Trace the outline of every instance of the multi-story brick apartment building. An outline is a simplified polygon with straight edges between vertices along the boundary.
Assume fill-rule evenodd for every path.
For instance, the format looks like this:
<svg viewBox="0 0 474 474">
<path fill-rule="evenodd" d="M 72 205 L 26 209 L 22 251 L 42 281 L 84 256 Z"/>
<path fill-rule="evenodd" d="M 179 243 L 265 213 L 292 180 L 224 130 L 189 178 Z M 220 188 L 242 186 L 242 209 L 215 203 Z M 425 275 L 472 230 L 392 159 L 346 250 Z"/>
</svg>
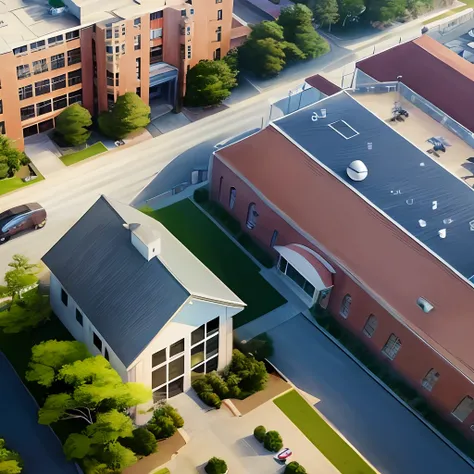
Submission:
<svg viewBox="0 0 474 474">
<path fill-rule="evenodd" d="M 53 9 L 43 0 L 31 3 L 19 3 L 14 0 L 4 0 L 4 11 L 0 13 L 0 131 L 14 140 L 20 149 L 24 147 L 24 138 L 54 128 L 54 118 L 68 105 L 80 102 L 93 114 L 107 110 L 120 94 L 136 91 L 146 103 L 156 98 L 173 106 L 184 92 L 186 71 L 202 59 L 217 59 L 223 57 L 230 48 L 232 24 L 232 0 L 160 0 L 64 0 L 64 8 Z"/>
<path fill-rule="evenodd" d="M 351 90 L 341 91 L 324 80 L 308 81 L 321 86 L 322 100 L 272 122 L 258 133 L 214 152 L 210 168 L 211 197 L 241 222 L 241 227 L 276 258 L 274 272 L 310 307 L 316 305 L 325 308 L 379 357 L 395 370 L 444 417 L 474 439 L 474 353 L 472 347 L 474 292 L 474 192 L 466 175 L 474 176 L 474 168 L 467 166 L 474 155 L 474 137 L 467 129 L 394 77 L 392 81 L 379 83 L 359 75 L 360 82 Z"/>
</svg>

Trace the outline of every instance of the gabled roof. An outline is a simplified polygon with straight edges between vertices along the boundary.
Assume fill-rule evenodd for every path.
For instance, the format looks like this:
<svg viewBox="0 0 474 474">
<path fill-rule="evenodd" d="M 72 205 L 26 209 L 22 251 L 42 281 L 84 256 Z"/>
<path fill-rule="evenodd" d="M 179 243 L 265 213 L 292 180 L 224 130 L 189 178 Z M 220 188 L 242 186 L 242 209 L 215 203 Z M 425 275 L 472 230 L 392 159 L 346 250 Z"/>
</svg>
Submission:
<svg viewBox="0 0 474 474">
<path fill-rule="evenodd" d="M 402 76 L 402 82 L 468 129 L 474 131 L 474 79 L 474 65 L 459 56 L 427 35 L 424 35 L 417 39 L 394 47 L 356 63 L 357 68 L 379 82 L 397 80 L 397 76 Z"/>
<path fill-rule="evenodd" d="M 473 290 L 471 284 L 446 266 L 435 254 L 442 254 L 466 274 L 470 273 L 474 260 L 471 249 L 474 232 L 470 231 L 469 218 L 474 212 L 474 192 L 343 92 L 279 120 L 259 133 L 214 153 L 221 161 L 252 185 L 255 190 L 317 242 L 319 248 L 350 274 L 396 317 L 409 327 L 473 381 L 474 355 L 471 338 L 474 328 L 472 313 Z M 346 167 L 356 158 L 367 162 L 368 177 L 362 182 L 348 182 Z M 342 119 L 357 130 L 359 134 L 347 140 L 327 125 Z M 452 212 L 453 221 L 461 224 L 451 232 L 449 228 L 445 240 L 437 235 L 439 217 L 445 219 Z M 416 304 L 418 297 L 425 297 L 435 308 L 426 315 Z M 327 119 L 312 122 L 313 111 L 319 112 L 326 107 Z M 419 227 L 420 212 L 427 216 L 427 228 Z M 439 205 L 436 210 L 432 209 L 432 202 L 437 198 Z M 430 252 L 418 242 L 430 248 Z"/>
<path fill-rule="evenodd" d="M 172 235 L 161 223 L 129 206 L 113 201 L 102 196 L 42 259 L 66 291 L 90 320 L 125 366 L 129 366 L 173 316 L 191 295 L 225 305 L 244 306 L 243 302 Z M 160 238 L 160 255 L 149 260 L 143 257 L 131 242 L 131 231 L 124 227 L 124 224 L 140 224 L 138 235 L 143 240 Z"/>
</svg>

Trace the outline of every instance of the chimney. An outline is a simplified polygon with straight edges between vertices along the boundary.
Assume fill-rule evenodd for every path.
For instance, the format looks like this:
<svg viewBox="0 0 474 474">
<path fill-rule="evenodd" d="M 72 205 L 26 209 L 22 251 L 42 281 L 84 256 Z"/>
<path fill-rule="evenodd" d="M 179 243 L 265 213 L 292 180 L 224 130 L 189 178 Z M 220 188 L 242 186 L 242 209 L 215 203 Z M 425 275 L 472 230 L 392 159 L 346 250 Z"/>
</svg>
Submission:
<svg viewBox="0 0 474 474">
<path fill-rule="evenodd" d="M 123 224 L 125 228 L 130 231 L 132 244 L 147 261 L 149 261 L 161 253 L 161 239 L 159 233 L 155 230 L 137 223 L 132 223 L 128 224 Z"/>
</svg>

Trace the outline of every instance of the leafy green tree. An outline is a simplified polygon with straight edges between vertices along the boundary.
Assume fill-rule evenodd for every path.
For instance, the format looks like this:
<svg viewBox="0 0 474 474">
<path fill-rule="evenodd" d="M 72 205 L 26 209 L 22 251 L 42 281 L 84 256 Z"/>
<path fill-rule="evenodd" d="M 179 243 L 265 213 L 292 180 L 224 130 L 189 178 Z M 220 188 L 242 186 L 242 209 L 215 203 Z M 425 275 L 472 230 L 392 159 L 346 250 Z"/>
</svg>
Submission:
<svg viewBox="0 0 474 474">
<path fill-rule="evenodd" d="M 83 360 L 91 356 L 86 347 L 83 343 L 76 341 L 66 341 L 48 340 L 36 345 L 32 347 L 32 355 L 29 364 L 29 369 L 26 373 L 25 377 L 28 382 L 35 382 L 46 387 L 50 387 L 56 379 L 58 372 L 64 365 L 73 363 L 78 360 Z"/>
<path fill-rule="evenodd" d="M 214 61 L 202 60 L 190 69 L 187 75 L 185 103 L 190 106 L 204 106 L 217 105 L 230 96 L 231 89 L 237 85 L 236 74 L 223 59 Z"/>
<path fill-rule="evenodd" d="M 319 35 L 314 29 L 313 26 L 305 25 L 300 25 L 296 30 L 295 43 L 305 55 L 306 58 L 316 58 L 323 55 L 327 53 L 330 49 L 329 45 L 326 40 Z"/>
<path fill-rule="evenodd" d="M 238 48 L 233 48 L 224 56 L 223 61 L 228 65 L 230 69 L 235 75 L 235 77 L 237 77 L 239 73 L 238 54 Z"/>
<path fill-rule="evenodd" d="M 248 39 L 256 40 L 270 38 L 272 38 L 277 41 L 283 41 L 284 39 L 283 28 L 275 21 L 263 21 L 256 24 L 251 27 L 251 32 Z"/>
<path fill-rule="evenodd" d="M 293 462 L 288 463 L 285 468 L 284 474 L 307 474 L 307 472 L 305 468 L 297 462 L 295 461 L 291 461 Z"/>
<path fill-rule="evenodd" d="M 263 443 L 266 433 L 266 430 L 264 426 L 260 425 L 254 429 L 254 437 L 261 443 Z"/>
<path fill-rule="evenodd" d="M 205 467 L 205 472 L 208 474 L 225 474 L 227 471 L 227 465 L 225 461 L 216 457 L 212 457 L 208 462 Z"/>
<path fill-rule="evenodd" d="M 339 9 L 338 5 L 337 0 L 318 0 L 314 8 L 314 13 L 316 20 L 322 25 L 327 25 L 330 32 L 331 30 L 331 25 L 336 23 L 339 19 Z"/>
<path fill-rule="evenodd" d="M 280 434 L 276 431 L 272 430 L 266 433 L 263 441 L 265 449 L 266 449 L 272 452 L 277 452 L 281 450 L 283 446 L 283 441 Z"/>
<path fill-rule="evenodd" d="M 40 294 L 37 289 L 26 293 L 22 299 L 18 299 L 12 302 L 8 310 L 0 312 L 0 326 L 4 333 L 19 333 L 36 327 L 49 320 L 51 315 L 51 310 L 48 297 Z"/>
<path fill-rule="evenodd" d="M 402 16 L 405 12 L 407 5 L 406 0 L 388 0 L 385 5 L 380 8 L 380 20 L 386 22 L 397 19 Z"/>
<path fill-rule="evenodd" d="M 285 54 L 283 50 L 282 43 L 272 38 L 259 39 L 255 40 L 250 37 L 239 49 L 239 63 L 242 67 L 260 77 L 270 77 L 278 75 L 285 66 Z"/>
<path fill-rule="evenodd" d="M 39 270 L 38 265 L 29 263 L 29 260 L 26 256 L 18 254 L 14 254 L 11 261 L 8 265 L 11 269 L 6 272 L 4 278 L 6 285 L 4 286 L 0 286 L 0 297 L 10 297 L 14 300 L 21 295 L 22 292 L 28 287 L 38 282 L 37 274 Z"/>
<path fill-rule="evenodd" d="M 283 41 L 282 44 L 282 48 L 285 55 L 286 61 L 288 63 L 305 59 L 305 54 L 293 43 L 285 41 Z"/>
<path fill-rule="evenodd" d="M 366 9 L 365 5 L 364 0 L 339 0 L 339 11 L 340 19 L 342 19 L 342 27 L 345 27 L 347 20 L 353 18 L 357 17 L 363 13 Z"/>
<path fill-rule="evenodd" d="M 241 380 L 239 385 L 243 392 L 252 393 L 262 390 L 265 386 L 268 380 L 268 375 L 264 363 L 256 360 L 253 356 L 246 356 L 236 349 L 234 349 L 231 362 L 227 369 L 228 373 L 236 374 Z"/>
<path fill-rule="evenodd" d="M 23 463 L 18 453 L 14 451 L 7 449 L 5 441 L 3 438 L 0 438 L 0 474 L 20 474 L 23 469 Z"/>
<path fill-rule="evenodd" d="M 123 95 L 118 97 L 115 104 L 110 112 L 106 112 L 100 115 L 98 121 L 99 127 L 101 131 L 105 135 L 115 139 L 120 139 L 124 138 L 132 132 L 145 127 L 150 123 L 150 109 L 136 93 L 128 92 Z"/>
<path fill-rule="evenodd" d="M 154 435 L 157 440 L 165 439 L 173 436 L 176 431 L 176 427 L 175 426 L 172 418 L 166 415 L 158 415 L 158 416 L 154 414 L 152 418 L 147 425 L 147 429 Z"/>
<path fill-rule="evenodd" d="M 92 117 L 88 110 L 83 107 L 79 104 L 75 103 L 61 112 L 56 119 L 56 127 L 55 132 L 59 135 L 60 141 L 68 145 L 75 146 L 83 144 L 88 140 L 91 134 L 89 128 L 92 124 Z"/>
<path fill-rule="evenodd" d="M 19 170 L 21 166 L 29 163 L 29 160 L 24 153 L 17 149 L 13 143 L 8 137 L 4 135 L 0 135 L 0 179 L 3 179 L 7 177 L 12 177 Z"/>
<path fill-rule="evenodd" d="M 140 427 L 133 430 L 132 437 L 123 438 L 120 441 L 122 445 L 132 450 L 135 454 L 143 456 L 147 456 L 155 452 L 157 448 L 157 441 L 154 435 L 145 427 Z"/>
</svg>

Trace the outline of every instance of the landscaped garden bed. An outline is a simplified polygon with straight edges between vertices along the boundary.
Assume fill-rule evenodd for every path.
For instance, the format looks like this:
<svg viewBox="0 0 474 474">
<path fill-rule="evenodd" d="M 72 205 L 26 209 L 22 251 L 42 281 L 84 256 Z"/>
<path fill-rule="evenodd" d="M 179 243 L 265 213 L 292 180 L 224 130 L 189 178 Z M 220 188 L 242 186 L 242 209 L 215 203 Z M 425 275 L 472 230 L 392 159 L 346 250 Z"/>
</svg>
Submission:
<svg viewBox="0 0 474 474">
<path fill-rule="evenodd" d="M 72 153 L 63 155 L 61 158 L 62 162 L 67 166 L 69 166 L 84 160 L 91 157 L 109 151 L 102 142 L 98 142 L 82 150 Z"/>
<path fill-rule="evenodd" d="M 348 445 L 305 400 L 305 399 L 294 390 L 293 390 L 275 399 L 274 402 L 323 455 L 342 473 L 347 474 L 375 474 L 373 468 Z"/>
<path fill-rule="evenodd" d="M 233 318 L 235 329 L 261 316 L 286 303 L 284 298 L 260 275 L 258 266 L 240 250 L 238 246 L 231 240 L 193 203 L 186 199 L 170 206 L 156 211 L 144 210 L 147 214 L 163 223 L 191 252 L 247 304 L 247 307 Z"/>
<path fill-rule="evenodd" d="M 41 181 L 45 178 L 40 174 L 38 172 L 38 175 L 34 174 L 27 175 L 33 178 L 27 181 L 24 181 L 25 177 L 15 176 L 11 178 L 0 179 L 0 195 L 2 195 L 30 185 Z"/>
</svg>

